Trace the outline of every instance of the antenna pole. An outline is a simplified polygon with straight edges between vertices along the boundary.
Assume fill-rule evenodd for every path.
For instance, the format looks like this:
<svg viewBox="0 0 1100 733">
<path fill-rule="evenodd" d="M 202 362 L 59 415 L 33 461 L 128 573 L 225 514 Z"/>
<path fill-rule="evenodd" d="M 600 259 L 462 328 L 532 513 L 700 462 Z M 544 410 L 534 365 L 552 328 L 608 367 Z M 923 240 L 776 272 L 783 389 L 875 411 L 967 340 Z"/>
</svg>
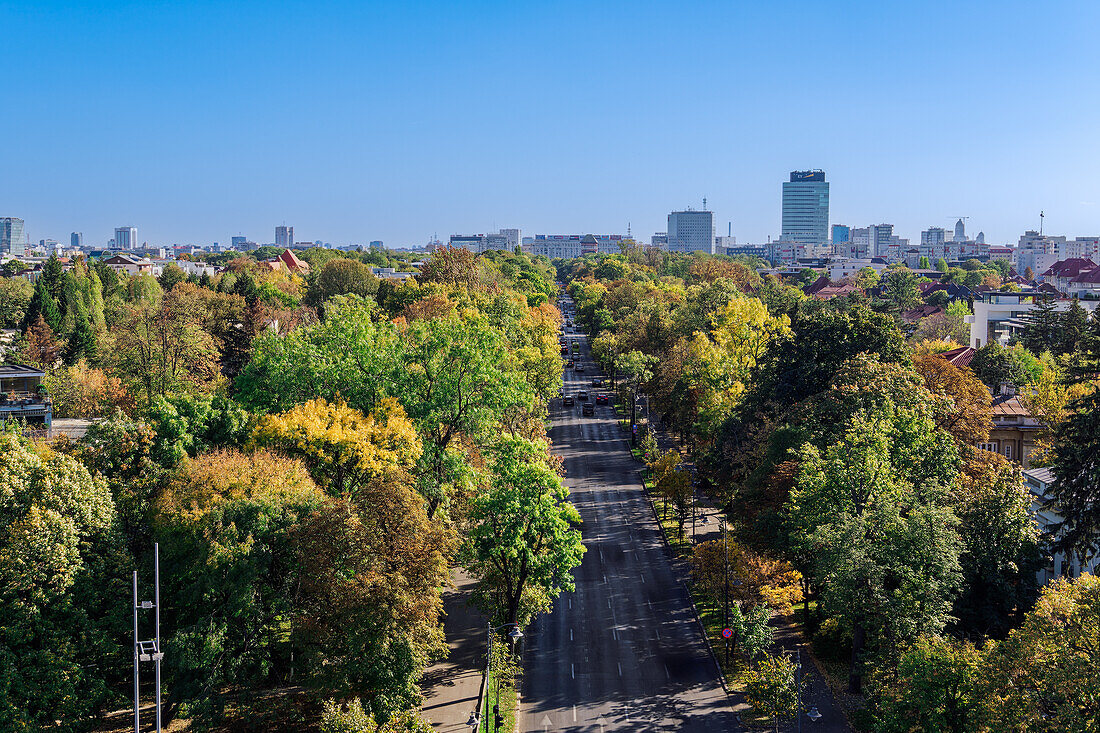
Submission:
<svg viewBox="0 0 1100 733">
<path fill-rule="evenodd" d="M 133 645 L 134 677 L 134 727 L 135 733 L 140 733 L 139 668 L 138 614 L 137 579 L 137 572 L 136 569 L 133 573 L 133 626 L 134 630 Z"/>
<path fill-rule="evenodd" d="M 162 652 L 160 630 L 159 571 L 159 543 L 154 543 L 155 573 L 155 622 L 156 648 L 157 654 L 155 664 L 156 686 L 156 733 L 161 733 L 161 664 Z"/>
</svg>

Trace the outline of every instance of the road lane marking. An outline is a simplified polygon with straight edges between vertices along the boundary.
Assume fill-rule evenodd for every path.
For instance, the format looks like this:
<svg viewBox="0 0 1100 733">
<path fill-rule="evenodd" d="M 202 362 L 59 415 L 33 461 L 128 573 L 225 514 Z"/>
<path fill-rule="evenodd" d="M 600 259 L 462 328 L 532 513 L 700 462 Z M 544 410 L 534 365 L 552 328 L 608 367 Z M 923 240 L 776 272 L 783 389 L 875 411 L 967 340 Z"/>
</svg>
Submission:
<svg viewBox="0 0 1100 733">
<path fill-rule="evenodd" d="M 575 668 L 573 663 L 571 663 L 571 678 L 575 680 Z"/>
<path fill-rule="evenodd" d="M 621 663 L 617 663 L 618 669 L 618 673 L 621 678 L 622 674 Z"/>
<path fill-rule="evenodd" d="M 671 678 L 667 665 L 667 663 L 664 667 L 666 673 L 666 677 L 669 681 Z"/>
<path fill-rule="evenodd" d="M 573 641 L 573 630 L 574 629 L 570 628 L 570 641 Z"/>
<path fill-rule="evenodd" d="M 577 718 L 576 707 L 574 704 L 572 707 L 573 722 L 577 722 Z"/>
</svg>

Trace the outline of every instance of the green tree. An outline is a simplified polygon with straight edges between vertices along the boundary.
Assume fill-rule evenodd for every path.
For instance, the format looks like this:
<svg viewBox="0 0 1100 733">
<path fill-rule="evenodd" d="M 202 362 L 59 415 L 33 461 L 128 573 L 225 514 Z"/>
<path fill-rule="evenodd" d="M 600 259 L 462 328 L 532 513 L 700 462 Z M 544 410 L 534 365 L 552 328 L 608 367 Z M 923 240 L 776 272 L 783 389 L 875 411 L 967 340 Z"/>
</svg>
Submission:
<svg viewBox="0 0 1100 733">
<path fill-rule="evenodd" d="M 534 615 L 547 611 L 559 593 L 575 589 L 571 571 L 580 563 L 585 550 L 577 526 L 581 520 L 578 512 L 568 500 L 568 491 L 546 461 L 545 446 L 515 436 L 505 436 L 491 450 L 489 487 L 472 497 L 468 516 L 470 527 L 467 533 L 472 568 L 480 578 L 480 592 L 497 620 L 526 625 Z"/>
<path fill-rule="evenodd" d="M 1060 331 L 1056 349 L 1051 350 L 1063 354 L 1072 354 L 1076 352 L 1088 329 L 1088 313 L 1081 305 L 1079 299 L 1075 297 L 1072 301 L 1070 307 L 1061 316 Z"/>
<path fill-rule="evenodd" d="M 167 707 L 170 720 L 184 703 L 190 716 L 208 725 L 222 721 L 226 691 L 236 691 L 235 707 L 247 711 L 270 702 L 253 700 L 262 688 L 289 682 L 292 672 L 292 646 L 286 622 L 293 617 L 297 580 L 288 570 L 295 562 L 290 532 L 319 505 L 323 497 L 301 464 L 263 451 L 247 455 L 232 451 L 219 451 L 188 461 L 157 500 L 156 533 L 161 545 L 161 564 L 166 571 L 161 595 L 170 613 L 162 614 L 163 627 L 170 630 L 165 659 L 172 682 Z"/>
<path fill-rule="evenodd" d="M 982 678 L 990 706 L 990 731 L 1037 731 L 1053 733 L 1064 731 L 1093 731 L 1100 727 L 1100 665 L 1100 576 L 1085 574 L 1075 580 L 1059 579 L 1046 587 L 1033 610 L 1029 611 L 1021 626 L 1011 632 L 1006 640 L 995 645 L 989 650 Z"/>
<path fill-rule="evenodd" d="M 122 571 L 133 563 L 121 553 L 121 545 L 114 529 L 115 507 L 103 480 L 94 478 L 75 459 L 44 449 L 34 449 L 12 431 L 0 431 L 0 713 L 0 728 L 7 730 L 40 730 L 54 727 L 60 719 L 69 731 L 88 727 L 95 712 L 118 701 L 111 689 L 120 684 L 126 656 L 120 651 L 126 622 L 117 598 L 125 597 L 128 584 Z"/>
<path fill-rule="evenodd" d="M 922 637 L 902 652 L 896 667 L 887 665 L 877 670 L 872 678 L 870 696 L 875 730 L 881 733 L 910 733 L 914 731 L 939 731 L 954 733 L 980 733 L 986 730 L 985 709 L 986 698 L 981 680 L 984 661 L 982 653 L 972 643 L 933 637 Z"/>
<path fill-rule="evenodd" d="M 1016 620 L 1017 610 L 1031 606 L 1037 593 L 1036 574 L 1042 564 L 1038 534 L 1031 513 L 1031 495 L 1024 485 L 1019 467 L 995 455 L 979 455 L 968 461 L 952 496 L 952 505 L 959 520 L 959 533 L 962 544 L 960 559 L 963 581 L 953 614 L 963 632 L 999 638 L 1004 636 Z"/>
<path fill-rule="evenodd" d="M 874 655 L 891 655 L 896 647 L 925 633 L 938 633 L 946 623 L 959 579 L 959 543 L 954 528 L 956 520 L 946 505 L 946 494 L 958 471 L 958 454 L 951 437 L 936 428 L 927 409 L 898 407 L 889 402 L 872 411 L 859 413 L 849 422 L 843 439 L 831 445 L 824 454 L 808 443 L 800 450 L 798 486 L 792 490 L 787 505 L 788 529 L 795 553 L 812 561 L 812 571 L 826 609 L 851 628 L 854 637 L 850 689 L 857 693 L 861 687 L 864 647 L 868 642 Z"/>
<path fill-rule="evenodd" d="M 941 257 L 936 260 L 935 269 L 942 273 L 946 273 L 950 270 L 946 259 Z"/>
<path fill-rule="evenodd" d="M 183 296 L 178 287 L 156 302 L 143 301 L 124 306 L 120 320 L 106 337 L 103 360 L 132 387 L 134 393 L 144 395 L 146 405 L 151 405 L 154 399 L 174 392 L 206 388 L 217 377 L 217 351 L 212 337 L 201 326 L 202 315 L 193 302 Z"/>
<path fill-rule="evenodd" d="M 919 262 L 919 268 L 926 270 L 931 268 L 930 259 L 926 256 L 921 256 Z"/>
<path fill-rule="evenodd" d="M 163 268 L 161 275 L 157 279 L 161 289 L 165 292 L 169 292 L 179 283 L 187 280 L 187 276 L 182 268 L 174 263 L 170 263 Z"/>
<path fill-rule="evenodd" d="M 1058 311 L 1052 298 L 1048 296 L 1038 299 L 1033 309 L 1028 312 L 1024 319 L 1026 324 L 1019 337 L 1019 342 L 1033 353 L 1037 354 L 1058 348 L 1062 339 L 1062 316 Z"/>
<path fill-rule="evenodd" d="M 378 292 L 379 280 L 372 272 L 370 266 L 356 260 L 340 258 L 327 262 L 310 284 L 306 296 L 306 302 L 315 306 L 320 306 L 334 296 L 352 294 L 363 296 L 370 296 Z"/>
<path fill-rule="evenodd" d="M 1066 417 L 1055 428 L 1052 467 L 1055 479 L 1049 491 L 1049 502 L 1062 518 L 1051 534 L 1056 549 L 1089 555 L 1100 537 L 1100 465 L 1095 458 L 1100 452 L 1100 389 L 1094 388 L 1100 376 L 1100 314 L 1094 312 L 1076 353 L 1071 356 L 1067 379 L 1072 384 L 1094 386 L 1068 403 Z"/>
<path fill-rule="evenodd" d="M 892 265 L 883 272 L 880 282 L 880 291 L 882 296 L 887 303 L 891 312 L 900 313 L 914 308 L 922 302 L 916 274 L 907 267 L 900 265 Z"/>
<path fill-rule="evenodd" d="M 23 322 L 25 313 L 34 293 L 34 287 L 25 279 L 21 277 L 0 277 L 0 326 L 7 328 L 18 328 Z"/>
<path fill-rule="evenodd" d="M 62 325 L 62 316 L 55 296 L 51 293 L 49 285 L 44 276 L 40 276 L 36 282 L 31 299 L 25 311 L 21 330 L 26 330 L 40 315 L 54 333 L 58 333 Z"/>
<path fill-rule="evenodd" d="M 1004 346 L 994 341 L 977 350 L 970 364 L 970 369 L 989 387 L 995 390 L 1004 382 L 1023 388 L 1040 378 L 1043 368 L 1035 356 L 1019 346 Z"/>
<path fill-rule="evenodd" d="M 779 732 L 779 717 L 793 717 L 799 714 L 800 689 L 798 685 L 797 664 L 789 655 L 782 654 L 776 655 L 767 654 L 742 674 L 742 681 L 746 700 L 758 714 L 774 717 L 775 731 Z"/>
</svg>

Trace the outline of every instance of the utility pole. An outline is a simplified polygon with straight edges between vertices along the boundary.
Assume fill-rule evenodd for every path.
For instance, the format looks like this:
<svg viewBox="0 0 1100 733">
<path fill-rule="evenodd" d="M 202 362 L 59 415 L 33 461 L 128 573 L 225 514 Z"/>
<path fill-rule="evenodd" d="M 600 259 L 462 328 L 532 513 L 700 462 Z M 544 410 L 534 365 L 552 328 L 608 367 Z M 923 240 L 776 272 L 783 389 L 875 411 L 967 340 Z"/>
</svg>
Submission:
<svg viewBox="0 0 1100 733">
<path fill-rule="evenodd" d="M 724 624 L 723 628 L 729 628 L 729 578 L 728 549 L 727 530 L 725 517 L 723 515 L 722 520 L 722 530 L 724 557 Z M 725 654 L 726 666 L 728 669 L 729 663 L 729 642 L 727 638 L 725 645 Z"/>
<path fill-rule="evenodd" d="M 159 568 L 159 544 L 154 542 L 154 601 L 138 601 L 138 574 L 136 569 L 133 573 L 133 615 L 134 663 L 134 733 L 140 733 L 140 662 L 154 661 L 155 665 L 155 716 L 157 733 L 161 733 L 161 662 L 163 658 L 160 633 Z M 139 640 L 138 610 L 155 610 L 155 637 L 150 640 Z"/>
</svg>

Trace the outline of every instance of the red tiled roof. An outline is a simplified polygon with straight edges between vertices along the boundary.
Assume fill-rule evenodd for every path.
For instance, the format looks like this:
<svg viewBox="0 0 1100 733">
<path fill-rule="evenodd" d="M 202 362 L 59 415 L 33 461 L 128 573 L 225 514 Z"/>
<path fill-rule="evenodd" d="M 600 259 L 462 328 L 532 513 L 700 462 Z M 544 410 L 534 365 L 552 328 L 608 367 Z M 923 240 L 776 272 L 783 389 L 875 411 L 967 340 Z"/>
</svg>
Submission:
<svg viewBox="0 0 1100 733">
<path fill-rule="evenodd" d="M 976 352 L 974 348 L 967 346 L 963 346 L 940 353 L 939 355 L 952 364 L 958 367 L 962 367 L 969 366 Z"/>
<path fill-rule="evenodd" d="M 901 319 L 907 323 L 915 323 L 924 318 L 939 314 L 945 312 L 942 307 L 925 304 L 901 313 Z"/>
<path fill-rule="evenodd" d="M 1042 276 L 1045 277 L 1075 277 L 1082 272 L 1095 269 L 1097 264 L 1086 258 L 1071 258 L 1054 263 Z"/>
<path fill-rule="evenodd" d="M 1085 284 L 1100 284 L 1100 267 L 1097 267 L 1091 270 L 1083 272 L 1073 279 L 1071 282 Z"/>
</svg>

